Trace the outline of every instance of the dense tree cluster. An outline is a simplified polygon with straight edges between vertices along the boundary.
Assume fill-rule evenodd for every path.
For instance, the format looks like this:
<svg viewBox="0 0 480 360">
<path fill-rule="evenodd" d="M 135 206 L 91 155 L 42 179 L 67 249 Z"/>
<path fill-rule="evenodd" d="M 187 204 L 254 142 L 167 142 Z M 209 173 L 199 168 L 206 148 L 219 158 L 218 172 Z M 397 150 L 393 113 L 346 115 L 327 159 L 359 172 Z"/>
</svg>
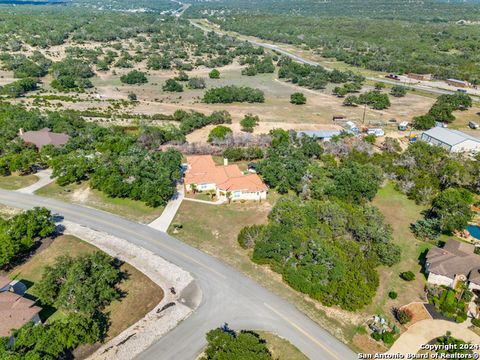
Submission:
<svg viewBox="0 0 480 360">
<path fill-rule="evenodd" d="M 231 161 L 252 160 L 260 159 L 264 157 L 264 152 L 262 148 L 255 146 L 251 146 L 249 147 L 229 147 L 223 152 L 223 156 Z"/>
<path fill-rule="evenodd" d="M 245 359 L 268 360 L 273 358 L 266 345 L 266 342 L 255 332 L 243 330 L 238 333 L 225 327 L 209 331 L 206 336 L 208 344 L 201 359 L 202 360 L 229 359 Z"/>
<path fill-rule="evenodd" d="M 209 18 L 226 30 L 234 31 L 272 41 L 302 46 L 318 52 L 326 58 L 333 58 L 355 66 L 383 72 L 432 74 L 437 78 L 458 78 L 478 82 L 480 78 L 480 73 L 475 64 L 478 60 L 477 47 L 479 36 L 478 32 L 470 26 L 463 26 L 456 22 L 478 17 L 478 11 L 473 4 L 448 3 L 442 4 L 432 1 L 414 3 L 405 1 L 401 1 L 389 7 L 385 2 L 369 1 L 360 3 L 350 1 L 320 2 L 305 0 L 295 4 L 295 9 L 287 10 L 292 7 L 283 0 L 281 5 L 277 2 L 250 2 L 248 7 L 240 3 L 204 4 L 205 7 L 223 7 L 222 16 L 214 14 Z M 428 18 L 430 22 L 417 21 L 419 16 Z M 419 14 L 415 13 L 415 8 L 419 8 Z"/>
<path fill-rule="evenodd" d="M 362 76 L 356 75 L 349 71 L 345 72 L 339 71 L 337 70 L 329 71 L 320 66 L 315 66 L 299 63 L 287 57 L 283 57 L 279 62 L 280 67 L 279 69 L 278 76 L 280 79 L 284 79 L 300 86 L 315 89 L 324 89 L 328 83 L 345 83 L 350 82 L 357 83 L 361 83 L 365 80 Z"/>
<path fill-rule="evenodd" d="M 13 333 L 14 342 L 10 344 L 7 338 L 0 338 L 0 356 L 10 359 L 56 359 L 65 357 L 79 345 L 84 344 L 92 344 L 103 339 L 108 327 L 108 316 L 101 311 L 114 300 L 120 298 L 121 293 L 117 287 L 123 276 L 120 270 L 118 261 L 101 252 L 95 253 L 74 258 L 67 256 L 58 257 L 52 266 L 47 266 L 41 280 L 35 285 L 37 295 L 43 306 L 50 305 L 65 314 L 60 318 L 36 327 L 33 323 L 29 323 Z"/>
<path fill-rule="evenodd" d="M 100 190 L 113 197 L 125 197 L 146 202 L 150 206 L 164 205 L 173 195 L 175 181 L 180 179 L 181 154 L 174 150 L 162 152 L 157 147 L 166 142 L 176 140 L 184 140 L 184 136 L 191 128 L 169 126 L 158 128 L 142 127 L 139 133 L 129 134 L 125 129 L 113 127 L 105 128 L 95 124 L 86 122 L 74 113 L 62 113 L 54 112 L 44 115 L 34 110 L 28 111 L 19 106 L 5 105 L 0 109 L 0 127 L 2 131 L 0 137 L 0 173 L 7 176 L 12 172 L 31 173 L 40 165 L 52 165 L 54 175 L 58 177 L 59 184 L 64 185 L 89 179 L 91 186 Z M 64 146 L 57 149 L 47 145 L 40 151 L 24 143 L 17 136 L 18 129 L 22 127 L 26 130 L 36 130 L 47 127 L 56 132 L 64 132 L 71 136 L 70 141 Z M 209 122 L 222 120 L 226 115 L 222 113 L 214 113 L 209 117 L 199 114 L 203 118 L 208 118 Z"/>
<path fill-rule="evenodd" d="M 51 235 L 55 232 L 55 226 L 50 211 L 44 208 L 35 208 L 19 214 L 6 221 L 0 219 L 0 268 L 7 266 L 18 256 L 25 253 L 30 250 L 39 239 L 47 237 Z"/>
<path fill-rule="evenodd" d="M 192 132 L 197 129 L 201 128 L 205 126 L 210 125 L 231 124 L 232 120 L 231 115 L 226 111 L 214 111 L 209 117 L 201 113 L 194 111 L 187 112 L 183 110 L 177 110 L 174 114 L 174 120 L 181 122 L 179 128 L 183 134 L 187 134 Z"/>
<path fill-rule="evenodd" d="M 303 201 L 297 197 L 286 197 L 279 200 L 269 216 L 269 223 L 262 228 L 248 234 L 255 245 L 252 258 L 257 263 L 270 265 L 273 270 L 282 274 L 284 280 L 295 289 L 309 295 L 327 305 L 337 305 L 348 310 L 356 310 L 371 302 L 378 285 L 378 275 L 375 267 L 379 264 L 391 265 L 399 260 L 400 249 L 392 243 L 391 229 L 383 223 L 383 217 L 378 210 L 368 205 L 361 206 L 336 200 L 312 200 Z"/>
<path fill-rule="evenodd" d="M 144 84 L 148 82 L 148 80 L 145 74 L 146 73 L 144 73 L 140 71 L 134 70 L 120 77 L 120 81 L 123 83 L 128 84 Z"/>
<path fill-rule="evenodd" d="M 265 100 L 264 94 L 261 90 L 248 87 L 240 87 L 232 85 L 233 86 L 227 86 L 216 88 L 210 89 L 206 91 L 203 98 L 203 102 L 210 104 L 221 103 L 246 102 L 251 103 L 263 103 Z"/>
<path fill-rule="evenodd" d="M 245 63 L 249 64 L 246 68 L 242 69 L 242 75 L 253 76 L 259 74 L 270 73 L 274 73 L 275 69 L 275 66 L 271 57 L 270 56 L 266 56 L 262 58 L 255 57 L 250 61 L 244 60 Z"/>
<path fill-rule="evenodd" d="M 465 110 L 471 107 L 473 103 L 469 95 L 461 93 L 457 93 L 449 95 L 447 94 L 439 96 L 436 101 L 427 114 L 415 117 L 413 123 L 414 128 L 421 130 L 426 130 L 434 127 L 436 122 L 452 123 L 455 119 L 455 116 L 453 115 L 453 111 L 460 110 Z"/>
</svg>

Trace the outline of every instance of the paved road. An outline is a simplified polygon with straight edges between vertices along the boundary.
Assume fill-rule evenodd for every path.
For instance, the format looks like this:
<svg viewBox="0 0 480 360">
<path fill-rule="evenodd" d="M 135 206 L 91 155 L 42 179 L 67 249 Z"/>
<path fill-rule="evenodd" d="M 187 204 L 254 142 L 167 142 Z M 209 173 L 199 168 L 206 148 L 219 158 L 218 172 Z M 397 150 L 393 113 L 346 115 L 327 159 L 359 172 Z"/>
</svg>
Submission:
<svg viewBox="0 0 480 360">
<path fill-rule="evenodd" d="M 327 70 L 331 71 L 333 69 L 326 67 L 319 63 L 302 57 L 298 55 L 283 49 L 276 45 L 254 41 L 255 40 L 246 40 L 256 46 L 263 47 L 267 49 L 273 50 L 281 54 L 291 58 L 301 63 L 302 63 L 314 66 L 321 66 Z M 419 85 L 405 85 L 414 89 L 428 92 L 439 95 L 446 94 L 453 94 L 457 92 L 446 90 Z M 395 85 L 402 85 L 402 82 L 398 81 L 385 79 L 380 77 L 366 77 L 367 80 L 375 81 Z M 220 31 L 213 30 L 197 23 L 190 19 L 190 23 L 194 26 L 206 32 L 214 31 L 220 34 L 224 33 Z M 472 101 L 480 101 L 479 97 L 472 96 Z"/>
<path fill-rule="evenodd" d="M 63 215 L 65 219 L 127 240 L 151 251 L 191 273 L 202 292 L 201 304 L 195 313 L 139 356 L 140 359 L 183 360 L 194 360 L 205 345 L 205 333 L 211 329 L 219 326 L 226 322 L 234 329 L 255 329 L 271 331 L 289 340 L 311 359 L 332 360 L 340 360 L 357 359 L 356 355 L 346 346 L 315 323 L 293 306 L 265 289 L 253 281 L 212 257 L 164 233 L 147 226 L 135 223 L 102 211 L 32 195 L 10 191 L 0 190 L 0 203 L 26 209 L 35 206 L 44 206 L 55 212 Z M 191 294 L 182 294 L 188 302 Z"/>
</svg>

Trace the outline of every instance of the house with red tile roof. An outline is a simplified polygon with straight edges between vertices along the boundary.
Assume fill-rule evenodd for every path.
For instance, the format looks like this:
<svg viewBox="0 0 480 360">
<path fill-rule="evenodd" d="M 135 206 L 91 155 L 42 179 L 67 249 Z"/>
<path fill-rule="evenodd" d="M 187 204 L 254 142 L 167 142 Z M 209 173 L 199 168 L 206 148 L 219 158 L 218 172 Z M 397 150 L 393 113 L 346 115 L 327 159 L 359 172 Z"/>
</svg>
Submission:
<svg viewBox="0 0 480 360">
<path fill-rule="evenodd" d="M 187 156 L 187 167 L 184 180 L 187 193 L 195 190 L 200 192 L 211 191 L 215 192 L 217 198 L 227 200 L 229 197 L 231 201 L 245 200 L 259 200 L 266 199 L 268 188 L 256 173 L 244 174 L 237 165 L 229 165 L 226 163 L 222 166 L 217 166 L 210 155 L 196 155 L 194 156 Z"/>
</svg>

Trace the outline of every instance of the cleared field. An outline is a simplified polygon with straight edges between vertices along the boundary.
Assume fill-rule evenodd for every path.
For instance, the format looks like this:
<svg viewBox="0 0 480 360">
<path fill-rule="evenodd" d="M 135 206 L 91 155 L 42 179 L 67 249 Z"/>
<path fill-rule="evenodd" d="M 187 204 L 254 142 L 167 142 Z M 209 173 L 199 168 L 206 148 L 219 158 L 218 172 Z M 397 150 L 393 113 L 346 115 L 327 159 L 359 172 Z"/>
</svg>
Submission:
<svg viewBox="0 0 480 360">
<path fill-rule="evenodd" d="M 163 297 L 163 291 L 145 275 L 128 264 L 123 264 L 120 269 L 127 273 L 128 277 L 118 287 L 127 294 L 119 301 L 115 301 L 106 308 L 106 313 L 110 313 L 110 325 L 107 340 L 114 337 L 140 319 L 156 305 L 160 302 Z M 73 236 L 65 235 L 57 238 L 46 248 L 38 252 L 25 263 L 15 268 L 9 273 L 9 277 L 13 279 L 21 280 L 30 285 L 28 293 L 35 296 L 35 283 L 41 280 L 42 274 L 46 266 L 52 265 L 57 257 L 68 255 L 74 257 L 92 253 L 99 250 L 95 247 Z M 61 318 L 64 314 L 54 309 L 44 309 L 41 314 L 43 320 L 50 319 Z"/>
<path fill-rule="evenodd" d="M 421 212 L 425 207 L 416 205 L 414 201 L 410 200 L 404 195 L 395 189 L 393 183 L 387 183 L 378 193 L 373 202 L 384 214 L 386 222 L 392 226 L 394 239 L 395 243 L 402 248 L 401 262 L 391 267 L 379 267 L 380 279 L 380 285 L 372 304 L 366 311 L 372 313 L 381 314 L 392 317 L 391 312 L 391 307 L 399 307 L 411 302 L 427 300 L 424 293 L 425 278 L 421 271 L 420 256 L 433 245 L 417 240 L 410 230 L 410 225 L 422 217 Z M 399 274 L 405 271 L 413 271 L 417 278 L 409 283 L 399 278 Z M 393 300 L 388 297 L 389 291 L 394 291 L 398 293 L 398 298 Z"/>
<path fill-rule="evenodd" d="M 33 184 L 38 181 L 38 177 L 34 175 L 28 175 L 22 176 L 16 175 L 12 175 L 10 176 L 4 177 L 0 177 L 0 188 L 8 190 L 16 190 Z"/>
<path fill-rule="evenodd" d="M 164 208 L 162 207 L 153 208 L 149 207 L 142 202 L 124 198 L 113 198 L 109 197 L 100 191 L 90 188 L 88 182 L 80 184 L 73 184 L 62 187 L 55 182 L 36 191 L 37 195 L 53 198 L 68 202 L 84 205 L 115 214 L 140 223 L 149 223 L 161 215 Z"/>
</svg>

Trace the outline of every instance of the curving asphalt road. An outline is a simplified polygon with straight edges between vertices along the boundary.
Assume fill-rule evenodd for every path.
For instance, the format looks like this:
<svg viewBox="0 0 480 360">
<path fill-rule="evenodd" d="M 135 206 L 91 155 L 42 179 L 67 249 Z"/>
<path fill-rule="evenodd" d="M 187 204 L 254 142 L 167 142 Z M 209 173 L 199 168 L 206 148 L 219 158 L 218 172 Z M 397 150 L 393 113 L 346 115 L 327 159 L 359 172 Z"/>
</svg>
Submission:
<svg viewBox="0 0 480 360">
<path fill-rule="evenodd" d="M 319 63 L 302 57 L 291 52 L 285 50 L 276 45 L 254 41 L 254 40 L 247 39 L 247 41 L 254 45 L 275 51 L 292 59 L 301 63 L 313 66 L 321 66 L 328 71 L 332 71 L 334 69 L 323 66 Z M 446 94 L 455 94 L 456 91 L 447 90 L 420 85 L 414 85 L 408 84 L 407 87 L 418 90 L 429 92 L 435 94 L 441 95 Z M 368 77 L 367 75 L 366 79 L 368 80 L 380 82 L 392 85 L 402 85 L 402 82 L 391 80 L 386 79 L 378 77 Z M 205 32 L 211 32 L 213 31 L 223 36 L 223 33 L 219 31 L 213 30 L 195 22 L 192 20 L 190 20 L 190 24 Z M 470 94 L 474 102 L 479 102 L 480 100 L 477 96 Z"/>
<path fill-rule="evenodd" d="M 343 360 L 358 358 L 349 348 L 318 325 L 289 303 L 268 291 L 250 279 L 212 257 L 164 233 L 151 228 L 102 211 L 28 194 L 22 194 L 14 191 L 0 190 L 0 203 L 11 206 L 26 209 L 36 206 L 42 206 L 62 215 L 67 220 L 122 238 L 147 249 L 190 272 L 195 279 L 197 286 L 186 290 L 182 296 L 188 304 L 200 301 L 198 308 L 193 314 L 139 356 L 138 359 L 187 360 L 195 359 L 201 352 L 206 343 L 205 336 L 206 332 L 227 322 L 233 329 L 254 329 L 271 331 L 289 340 L 311 359 L 328 360 Z"/>
</svg>

